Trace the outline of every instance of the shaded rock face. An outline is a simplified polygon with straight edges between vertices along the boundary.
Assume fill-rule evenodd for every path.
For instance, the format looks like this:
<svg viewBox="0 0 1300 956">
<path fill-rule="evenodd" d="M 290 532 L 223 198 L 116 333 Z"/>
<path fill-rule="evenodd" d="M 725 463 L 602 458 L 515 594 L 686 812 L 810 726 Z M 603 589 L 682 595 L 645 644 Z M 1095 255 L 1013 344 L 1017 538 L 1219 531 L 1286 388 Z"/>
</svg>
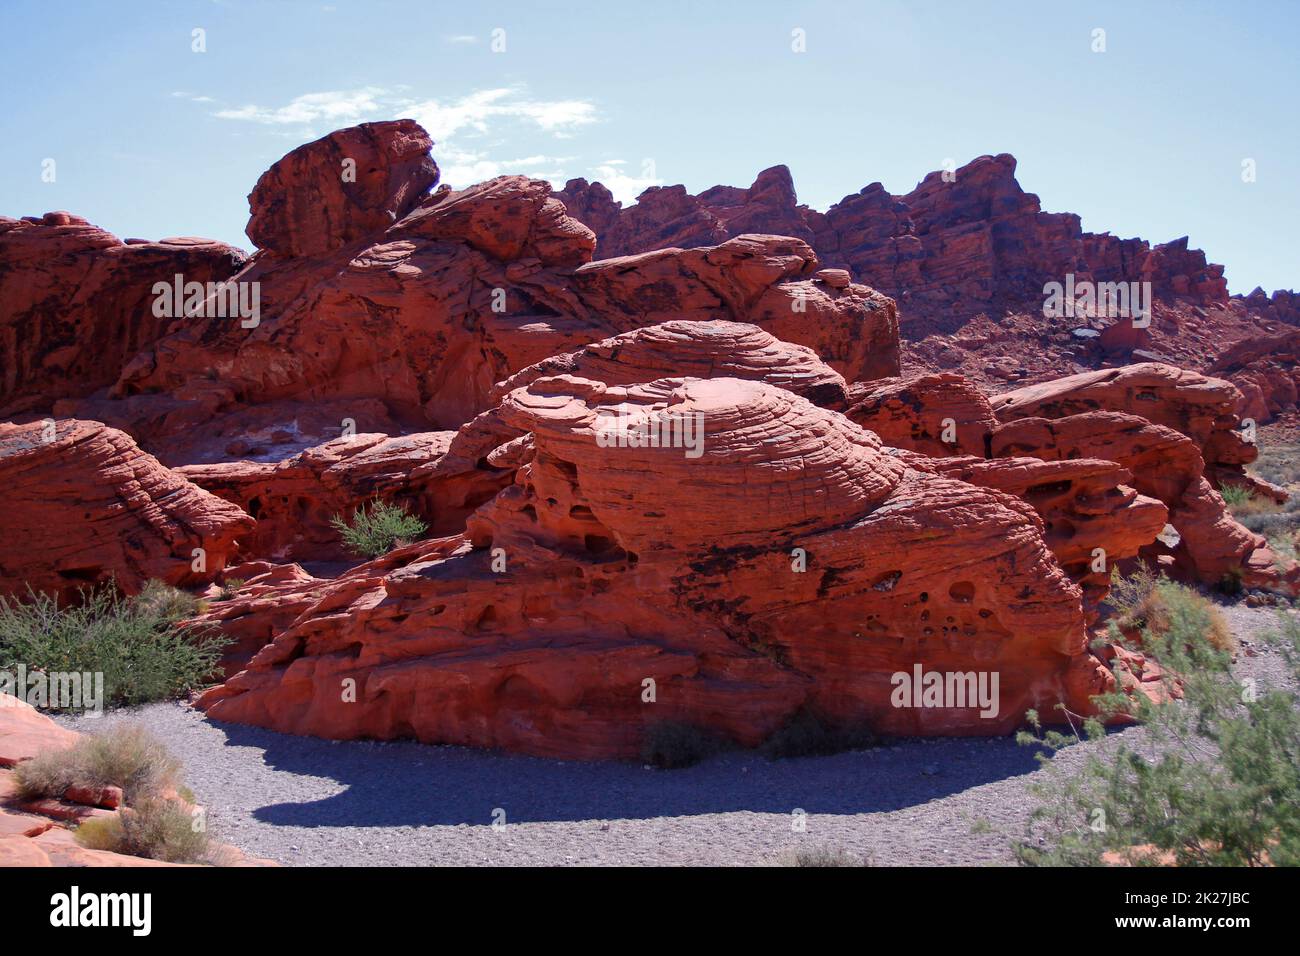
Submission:
<svg viewBox="0 0 1300 956">
<path fill-rule="evenodd" d="M 333 251 L 355 240 L 387 228 L 411 210 L 437 181 L 440 172 L 428 152 L 433 144 L 427 133 L 411 119 L 369 123 L 335 132 L 291 151 L 263 174 L 248 197 L 251 215 L 246 233 L 257 247 L 284 256 L 307 256 Z"/>
<path fill-rule="evenodd" d="M 57 211 L 40 218 L 12 219 L 0 216 L 0 416 L 10 416 L 32 409 L 47 408 L 55 398 L 84 395 L 115 382 L 128 360 L 164 336 L 174 319 L 154 315 L 152 289 L 156 282 L 172 283 L 176 274 L 183 274 L 187 281 L 220 282 L 236 274 L 246 258 L 240 250 L 212 240 L 180 238 L 152 242 L 122 241 L 79 217 Z"/>
<path fill-rule="evenodd" d="M 252 531 L 256 522 L 240 509 L 209 494 L 140 450 L 127 435 L 94 422 L 62 421 L 24 425 L 0 424 L 0 478 L 8 501 L 4 532 L 0 537 L 0 597 L 24 598 L 28 588 L 72 600 L 80 589 L 113 580 L 120 590 L 134 594 L 151 578 L 175 585 L 192 585 L 211 580 L 236 552 L 236 539 Z M 195 548 L 204 550 L 202 571 L 195 568 Z"/>
<path fill-rule="evenodd" d="M 473 515 L 464 534 L 411 545 L 319 586 L 319 597 L 239 674 L 200 700 L 212 717 L 331 737 L 404 736 L 566 757 L 632 756 L 653 723 L 685 720 L 754 745 L 804 705 L 845 723 L 864 720 L 889 733 L 989 733 L 1014 727 L 1028 706 L 1049 706 L 1062 698 L 1067 675 L 1087 653 L 1079 591 L 1053 561 L 1034 510 L 1011 496 L 913 469 L 843 417 L 760 381 L 671 379 L 620 387 L 566 375 L 535 380 L 503 398 L 501 418 L 530 437 L 509 487 Z M 928 669 L 999 672 L 998 715 L 979 717 L 978 706 L 961 709 L 893 706 L 891 676 L 918 663 Z M 601 425 L 619 413 L 644 423 L 654 416 L 702 416 L 705 454 L 693 460 L 676 447 L 605 447 Z M 794 571 L 793 549 L 806 552 L 807 570 Z M 642 702 L 649 678 L 656 702 Z M 358 703 L 344 703 L 350 685 Z"/>
<path fill-rule="evenodd" d="M 337 515 L 350 522 L 354 511 L 376 499 L 399 502 L 410 508 L 420 497 L 410 478 L 418 466 L 442 456 L 454 433 L 440 432 L 398 436 L 367 434 L 337 439 L 276 463 L 242 461 L 180 467 L 177 471 L 196 485 L 239 507 L 257 520 L 256 532 L 242 536 L 242 554 L 281 560 L 339 561 L 351 558 L 330 520 Z M 457 514 L 462 523 L 466 513 Z"/>
<path fill-rule="evenodd" d="M 1083 232 L 1078 215 L 1043 213 L 1037 196 L 1024 191 L 1016 181 L 1014 156 L 981 156 L 957 170 L 930 173 L 911 193 L 895 197 L 876 182 L 820 213 L 798 204 L 789 170 L 782 165 L 763 171 L 749 189 L 718 186 L 692 197 L 680 186 L 648 188 L 631 207 L 622 208 L 601 184 L 572 179 L 559 195 L 574 216 L 597 232 L 599 257 L 623 256 L 670 244 L 683 246 L 712 245 L 744 231 L 758 230 L 799 237 L 809 243 L 827 264 L 849 268 L 856 277 L 896 299 L 904 308 L 907 333 L 915 338 L 935 330 L 950 331 L 974 315 L 1043 299 L 1043 284 L 1074 274 L 1077 280 L 1099 282 L 1151 282 L 1155 295 L 1188 297 L 1202 304 L 1228 301 L 1222 266 L 1208 263 L 1203 252 L 1188 248 L 1186 237 L 1154 247 L 1145 241 Z M 1111 343 L 1118 349 L 1138 347 L 1138 338 Z"/>
</svg>

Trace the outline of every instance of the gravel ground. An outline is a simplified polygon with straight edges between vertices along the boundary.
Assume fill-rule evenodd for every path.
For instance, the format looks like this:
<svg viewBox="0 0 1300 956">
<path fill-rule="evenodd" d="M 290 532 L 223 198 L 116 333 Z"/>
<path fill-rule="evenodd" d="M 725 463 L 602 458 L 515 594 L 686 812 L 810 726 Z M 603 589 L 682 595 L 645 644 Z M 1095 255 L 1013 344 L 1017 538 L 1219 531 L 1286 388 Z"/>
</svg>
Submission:
<svg viewBox="0 0 1300 956">
<path fill-rule="evenodd" d="M 687 769 L 657 772 L 633 764 L 564 762 L 410 743 L 331 742 L 209 721 L 184 704 L 165 703 L 95 718 L 64 718 L 62 722 L 90 732 L 119 720 L 138 720 L 158 734 L 184 763 L 186 781 L 208 810 L 218 839 L 287 865 L 774 865 L 798 847 L 826 847 L 855 854 L 876 865 L 1004 865 L 1014 862 L 1008 841 L 1021 836 L 1036 801 L 1026 788 L 1041 773 L 1031 751 L 1006 738 L 912 740 L 870 751 L 772 762 L 752 753 L 728 754 Z M 1223 608 L 1243 644 L 1239 672 L 1268 684 L 1285 673 L 1280 657 L 1258 645 L 1255 634 L 1274 625 L 1276 612 L 1237 605 Z M 1069 768 L 1094 744 L 1083 744 L 1055 758 Z M 1131 740 L 1143 730 L 1131 727 L 1110 736 Z M 793 827 L 799 809 L 807 813 L 802 833 Z"/>
</svg>

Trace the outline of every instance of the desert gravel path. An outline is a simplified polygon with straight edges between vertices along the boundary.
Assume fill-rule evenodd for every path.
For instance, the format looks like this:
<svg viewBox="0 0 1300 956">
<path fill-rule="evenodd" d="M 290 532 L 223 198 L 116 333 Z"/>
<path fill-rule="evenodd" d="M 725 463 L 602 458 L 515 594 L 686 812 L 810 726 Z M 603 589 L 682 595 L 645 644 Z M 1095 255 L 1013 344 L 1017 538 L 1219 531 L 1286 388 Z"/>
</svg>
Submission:
<svg viewBox="0 0 1300 956">
<path fill-rule="evenodd" d="M 139 720 L 160 736 L 184 763 L 186 782 L 209 809 L 217 837 L 253 855 L 292 865 L 773 865 L 797 847 L 827 847 L 858 855 L 876 865 L 1001 865 L 1014 863 L 1008 840 L 1021 836 L 1035 800 L 1026 787 L 1041 772 L 1029 750 L 1008 739 L 912 740 L 874 750 L 773 762 L 753 753 L 731 753 L 690 768 L 663 772 L 623 763 L 574 763 L 407 743 L 332 742 L 210 722 L 184 704 L 164 703 L 102 717 L 62 720 L 88 732 L 122 719 Z M 1257 650 L 1254 633 L 1274 625 L 1274 611 L 1225 608 L 1236 634 Z M 1283 672 L 1277 655 L 1264 651 L 1239 655 L 1242 674 L 1267 682 Z M 1091 743 L 1069 749 L 1058 761 L 1079 761 Z M 793 829 L 796 809 L 807 813 L 803 832 Z M 504 810 L 505 827 L 492 827 L 496 810 Z"/>
</svg>

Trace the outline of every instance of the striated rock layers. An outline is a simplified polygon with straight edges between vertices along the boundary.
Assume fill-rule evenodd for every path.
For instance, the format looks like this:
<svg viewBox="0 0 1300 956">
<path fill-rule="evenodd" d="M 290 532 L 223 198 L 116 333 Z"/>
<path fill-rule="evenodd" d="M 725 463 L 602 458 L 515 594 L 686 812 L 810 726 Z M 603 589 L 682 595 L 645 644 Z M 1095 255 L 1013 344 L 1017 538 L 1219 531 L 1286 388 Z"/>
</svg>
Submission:
<svg viewBox="0 0 1300 956">
<path fill-rule="evenodd" d="M 154 315 L 152 289 L 156 282 L 172 283 L 177 273 L 197 282 L 220 282 L 235 274 L 244 262 L 244 253 L 222 243 L 204 239 L 176 238 L 152 242 L 121 240 L 81 218 L 64 212 L 54 212 L 39 218 L 12 219 L 0 216 L 0 418 L 36 408 L 47 409 L 54 399 L 83 396 L 114 383 L 126 362 L 165 334 L 173 319 Z"/>
<path fill-rule="evenodd" d="M 756 744 L 802 707 L 842 724 L 865 721 L 881 731 L 903 733 L 991 733 L 1015 727 L 1029 706 L 1087 708 L 1066 689 L 1099 664 L 1087 651 L 1080 591 L 1053 560 L 1034 509 L 1013 496 L 912 468 L 842 416 L 760 381 L 671 379 L 623 387 L 563 374 L 536 380 L 504 396 L 499 415 L 528 439 L 512 453 L 513 483 L 471 516 L 464 534 L 416 543 L 317 586 L 308 607 L 237 675 L 199 701 L 211 717 L 336 738 L 400 736 L 569 757 L 632 756 L 652 724 L 674 720 L 702 725 L 744 744 Z M 891 704 L 893 674 L 927 669 L 999 674 L 996 706 L 908 707 Z M 630 435 L 664 422 L 700 422 L 704 449 L 619 446 L 607 433 L 614 421 L 626 422 Z"/>
<path fill-rule="evenodd" d="M 139 449 L 127 435 L 94 422 L 61 420 L 23 425 L 0 424 L 0 484 L 6 489 L 6 514 L 0 542 L 0 597 L 25 597 L 29 588 L 70 599 L 81 589 L 113 579 L 128 594 L 139 590 L 150 578 L 176 585 L 191 585 L 211 580 L 236 552 L 236 538 L 252 531 L 255 523 L 245 512 L 205 492 Z"/>
<path fill-rule="evenodd" d="M 1202 304 L 1227 302 L 1223 266 L 1207 263 L 1204 253 L 1188 247 L 1186 237 L 1155 247 L 1143 240 L 1083 232 L 1078 215 L 1043 213 L 1037 196 L 1024 191 L 1015 179 L 1016 161 L 1011 155 L 981 156 L 957 170 L 932 172 L 910 193 L 896 197 L 875 182 L 821 213 L 798 204 L 790 172 L 784 165 L 762 171 L 750 189 L 719 186 L 691 197 L 682 186 L 650 188 L 624 210 L 601 184 L 572 179 L 558 195 L 572 214 L 596 231 L 598 257 L 624 256 L 669 244 L 688 247 L 716 244 L 742 231 L 762 230 L 802 238 L 827 264 L 850 269 L 856 277 L 900 301 L 913 337 L 941 328 L 949 331 L 976 314 L 1042 299 L 1044 282 L 1063 282 L 1067 272 L 1080 281 L 1111 282 L 1150 281 L 1156 295 L 1189 297 Z"/>
<path fill-rule="evenodd" d="M 591 262 L 595 235 L 567 213 L 545 182 L 509 175 L 459 191 L 427 191 L 437 178 L 427 138 L 410 120 L 347 129 L 293 151 L 269 169 L 252 193 L 249 233 L 262 248 L 232 280 L 240 288 L 256 286 L 261 309 L 255 324 L 199 310 L 158 339 L 143 343 L 104 397 L 60 404 L 58 413 L 111 421 L 157 452 L 192 433 L 196 421 L 228 443 L 230 417 L 266 433 L 303 431 L 303 408 L 326 403 L 357 432 L 453 429 L 490 407 L 494 383 L 536 362 L 616 334 L 670 320 L 744 321 L 788 342 L 808 346 L 847 379 L 869 379 L 899 373 L 897 314 L 893 301 L 836 270 L 824 270 L 809 245 L 798 238 L 743 233 L 711 247 L 660 249 L 621 259 Z M 358 157 L 355 183 L 339 183 L 338 166 L 349 154 Z M 314 443 L 334 437 L 318 422 Z"/>
</svg>

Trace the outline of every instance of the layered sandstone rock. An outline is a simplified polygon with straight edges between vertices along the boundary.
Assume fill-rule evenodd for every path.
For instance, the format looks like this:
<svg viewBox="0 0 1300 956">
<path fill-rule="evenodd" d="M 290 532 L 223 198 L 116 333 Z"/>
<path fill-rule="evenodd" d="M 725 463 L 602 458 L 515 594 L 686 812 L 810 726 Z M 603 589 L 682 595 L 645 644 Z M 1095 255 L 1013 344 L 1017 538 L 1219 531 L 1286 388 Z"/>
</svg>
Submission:
<svg viewBox="0 0 1300 956">
<path fill-rule="evenodd" d="M 240 509 L 208 493 L 140 450 L 127 435 L 94 422 L 52 420 L 25 425 L 0 424 L 0 482 L 6 490 L 7 515 L 0 541 L 0 596 L 24 598 L 30 589 L 71 599 L 81 589 L 111 580 L 126 593 L 135 593 L 151 578 L 175 585 L 191 585 L 210 580 L 237 551 L 237 539 L 253 530 L 256 522 Z"/>
<path fill-rule="evenodd" d="M 337 439 L 276 463 L 241 461 L 180 467 L 177 471 L 192 483 L 234 504 L 257 520 L 256 530 L 240 540 L 243 554 L 274 560 L 348 560 L 349 556 L 330 520 L 338 515 L 349 521 L 354 510 L 376 500 L 412 505 L 419 501 L 419 493 L 410 480 L 413 470 L 445 453 L 454 433 L 439 432 L 397 436 L 366 434 Z M 423 506 L 414 509 L 423 517 Z"/>
<path fill-rule="evenodd" d="M 889 445 L 939 457 L 954 455 L 987 456 L 986 438 L 997 425 L 989 400 L 961 376 L 944 373 L 856 384 L 849 390 L 847 415 L 854 422 L 875 432 Z"/>
<path fill-rule="evenodd" d="M 1249 586 L 1295 589 L 1299 575 L 1294 565 L 1286 570 L 1263 538 L 1233 520 L 1223 501 L 1204 476 L 1204 462 L 1196 442 L 1179 431 L 1134 415 L 1104 411 L 1087 411 L 1054 419 L 1040 418 L 1013 419 L 999 426 L 991 436 L 990 449 L 993 457 L 1032 456 L 1054 461 L 1093 457 L 1119 463 L 1131 473 L 1135 489 L 1166 504 L 1170 523 L 1177 535 L 1172 544 L 1161 541 L 1151 543 L 1141 550 L 1142 557 L 1153 564 L 1170 555 L 1176 568 L 1190 578 L 1214 585 L 1234 577 Z"/>
<path fill-rule="evenodd" d="M 668 245 L 711 246 L 743 231 L 773 232 L 805 239 L 827 263 L 847 267 L 856 277 L 900 301 L 908 327 L 917 337 L 934 330 L 950 331 L 973 316 L 1035 301 L 1041 305 L 1045 282 L 1064 282 L 1067 274 L 1086 282 L 1150 282 L 1153 293 L 1166 299 L 1183 298 L 1202 305 L 1227 303 L 1223 266 L 1208 263 L 1203 252 L 1189 248 L 1186 237 L 1162 245 L 1082 231 L 1078 215 L 1044 213 L 1037 196 L 1024 191 L 1016 181 L 1014 156 L 981 156 L 959 168 L 929 173 L 912 192 L 896 197 L 875 182 L 821 213 L 798 204 L 789 171 L 783 165 L 763 171 L 750 189 L 718 186 L 692 197 L 680 186 L 648 188 L 630 208 L 616 204 L 603 185 L 572 179 L 560 195 L 574 216 L 591 226 L 598 236 L 597 254 L 602 257 L 624 256 Z M 1127 340 L 1110 335 L 1111 349 L 1132 349 L 1149 337 L 1132 329 Z"/>
<path fill-rule="evenodd" d="M 331 737 L 404 736 L 569 757 L 631 756 L 649 727 L 664 720 L 698 723 L 752 746 L 803 706 L 842 722 L 868 721 L 883 732 L 988 733 L 1012 728 L 1030 705 L 1051 711 L 1077 658 L 1088 656 L 1080 596 L 1044 544 L 1042 522 L 1030 506 L 1002 493 L 913 469 L 848 420 L 761 381 L 671 379 L 624 387 L 565 375 L 538 379 L 505 395 L 499 417 L 529 440 L 515 446 L 512 484 L 472 515 L 465 534 L 411 545 L 311 588 L 310 605 L 236 676 L 200 700 L 212 717 Z M 980 718 L 974 708 L 902 708 L 891 705 L 891 675 L 917 664 L 929 669 L 998 671 L 1001 689 L 997 717 Z M 702 415 L 703 448 L 618 446 L 609 442 L 609 422 L 692 421 Z M 647 679 L 653 680 L 655 703 L 642 702 Z"/>
<path fill-rule="evenodd" d="M 0 216 L 0 417 L 47 407 L 55 398 L 84 395 L 114 383 L 127 361 L 162 337 L 174 321 L 170 314 L 157 315 L 154 308 L 154 283 L 172 284 L 178 273 L 188 282 L 220 282 L 235 274 L 245 260 L 243 252 L 223 243 L 205 239 L 175 238 L 152 242 L 121 240 L 81 218 L 63 211 L 36 218 L 13 219 Z"/>
<path fill-rule="evenodd" d="M 1083 589 L 1085 610 L 1091 623 L 1096 619 L 1100 603 L 1109 592 L 1112 568 L 1136 556 L 1159 536 L 1170 514 L 1163 502 L 1135 491 L 1133 474 L 1113 461 L 1084 458 L 1050 460 L 1010 457 L 991 459 L 959 457 L 936 459 L 931 466 L 934 471 L 973 484 L 1007 492 L 1027 501 L 1043 519 L 1045 541 L 1063 569 Z"/>
<path fill-rule="evenodd" d="M 493 384 L 535 363 L 620 333 L 670 320 L 737 321 L 756 325 L 783 341 L 806 346 L 847 379 L 872 379 L 898 373 L 897 311 L 892 300 L 822 265 L 805 241 L 781 236 L 742 234 L 714 247 L 660 250 L 624 259 L 590 262 L 596 237 L 569 215 L 545 182 L 505 176 L 462 190 L 420 195 L 432 173 L 412 158 L 428 141 L 404 124 L 376 124 L 335 134 L 293 152 L 264 175 L 253 195 L 251 232 L 265 248 L 232 281 L 260 289 L 260 321 L 254 326 L 216 317 L 189 321 L 135 356 L 115 383 L 110 398 L 63 404 L 60 412 L 112 420 L 160 452 L 175 439 L 185 440 L 196 421 L 219 422 L 249 406 L 257 406 L 267 429 L 289 431 L 300 407 L 330 402 L 365 431 L 380 430 L 347 407 L 380 401 L 381 415 L 407 431 L 457 427 L 490 407 Z M 336 163 L 345 145 L 360 138 L 392 160 L 358 165 L 360 199 L 332 195 L 302 207 L 301 198 L 337 186 Z"/>
</svg>

